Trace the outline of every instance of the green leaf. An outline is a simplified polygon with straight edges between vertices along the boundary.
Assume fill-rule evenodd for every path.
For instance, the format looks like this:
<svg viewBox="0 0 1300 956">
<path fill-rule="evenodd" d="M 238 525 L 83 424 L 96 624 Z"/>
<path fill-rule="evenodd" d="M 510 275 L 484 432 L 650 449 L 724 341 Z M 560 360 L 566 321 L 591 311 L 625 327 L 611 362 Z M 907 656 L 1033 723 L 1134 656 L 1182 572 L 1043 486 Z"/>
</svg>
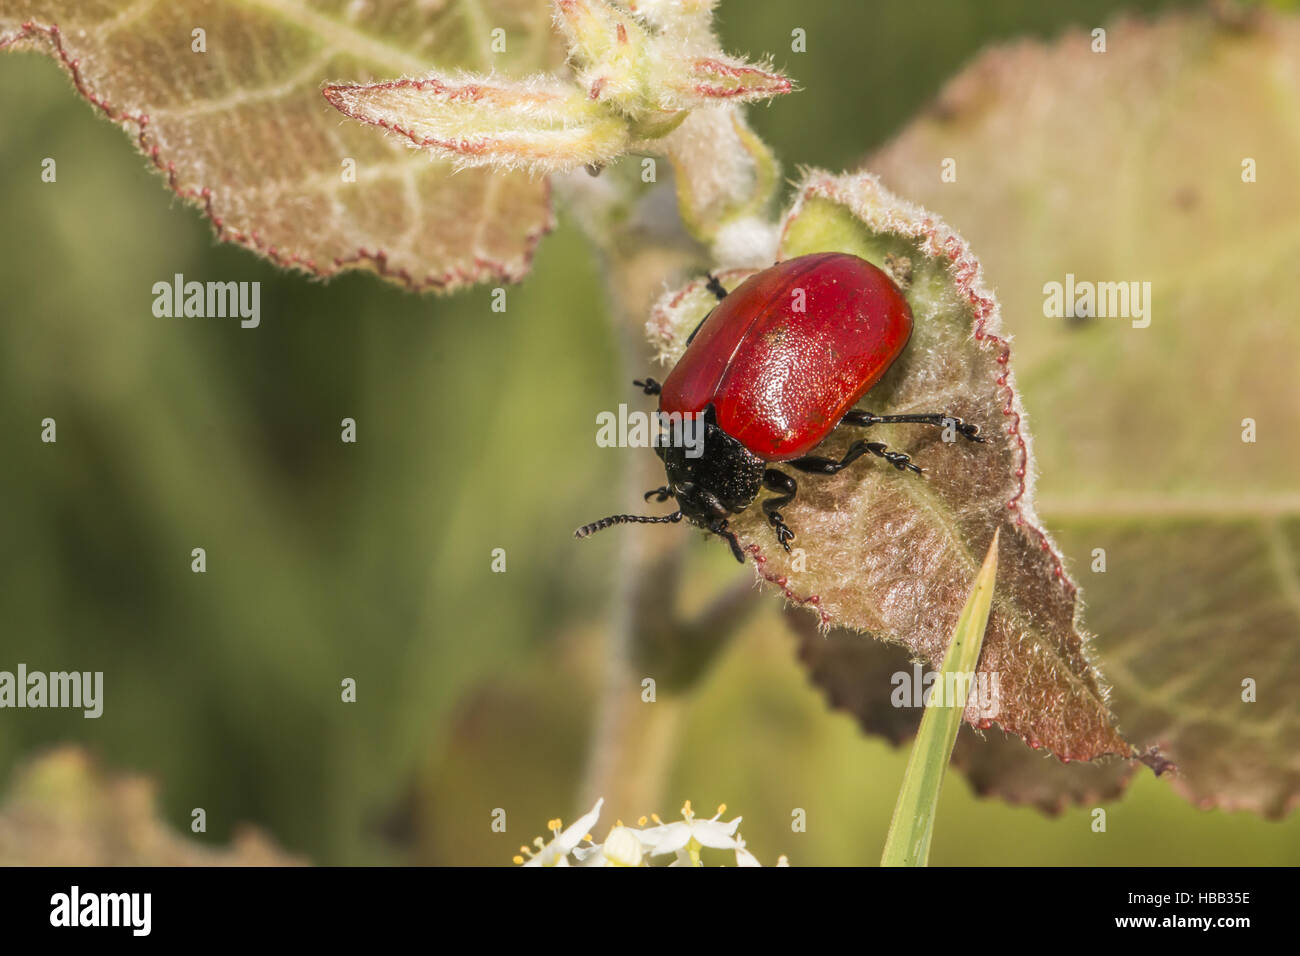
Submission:
<svg viewBox="0 0 1300 956">
<path fill-rule="evenodd" d="M 934 821 L 944 774 L 952 755 L 966 702 L 964 697 L 960 708 L 953 699 L 926 706 L 901 788 L 882 857 L 882 866 L 927 866 Z M 954 677 L 973 678 L 989 617 L 997 572 L 998 537 L 996 533 L 953 633 L 935 689 L 946 687 Z"/>
</svg>

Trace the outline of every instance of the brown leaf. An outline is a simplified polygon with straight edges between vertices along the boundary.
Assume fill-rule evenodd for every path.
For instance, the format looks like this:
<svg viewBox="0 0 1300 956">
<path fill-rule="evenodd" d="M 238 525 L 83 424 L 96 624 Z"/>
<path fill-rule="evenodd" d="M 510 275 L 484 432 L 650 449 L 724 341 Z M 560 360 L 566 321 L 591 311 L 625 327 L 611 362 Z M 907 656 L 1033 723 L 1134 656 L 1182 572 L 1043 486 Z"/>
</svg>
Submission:
<svg viewBox="0 0 1300 956">
<path fill-rule="evenodd" d="M 1084 581 L 1089 621 L 1124 729 L 1134 741 L 1158 742 L 1180 769 L 1172 785 L 1196 804 L 1283 815 L 1300 801 L 1300 703 L 1290 689 L 1300 678 L 1300 586 L 1300 324 L 1296 320 L 1295 262 L 1300 250 L 1300 142 L 1294 134 L 1300 87 L 1300 19 L 1256 10 L 1249 18 L 1226 23 L 1206 13 L 1108 24 L 1108 53 L 1094 54 L 1088 33 L 1073 31 L 1051 45 L 1025 41 L 987 54 L 951 83 L 933 110 L 869 162 L 890 184 L 963 225 L 1003 297 L 1007 327 L 1016 335 L 1016 364 L 1042 470 L 1040 509 Z M 1069 274 L 1081 281 L 1151 282 L 1149 326 L 1136 329 L 1127 318 L 1062 319 L 1044 316 L 1044 286 Z M 942 183 L 937 173 L 945 156 L 957 159 L 957 182 Z M 1243 420 L 1258 422 L 1256 441 L 1243 441 Z M 1256 182 L 1243 181 L 1243 161 L 1257 164 Z M 1242 700 L 1247 678 L 1257 683 L 1257 701 Z"/>
<path fill-rule="evenodd" d="M 265 2 L 257 4 L 135 0 L 9 0 L 0 13 L 0 49 L 39 49 L 55 57 L 69 73 L 78 92 L 129 135 L 177 194 L 203 208 L 221 239 L 242 244 L 277 263 L 325 277 L 350 268 L 370 269 L 411 289 L 449 289 L 490 278 L 515 281 L 527 271 L 536 241 L 552 226 L 547 184 L 521 174 L 470 170 L 458 172 L 352 123 L 342 123 L 320 94 L 323 81 L 339 75 L 355 79 L 460 67 L 538 68 L 554 62 L 546 0 L 484 0 L 477 4 L 410 4 L 396 0 L 351 4 Z M 513 53 L 493 60 L 483 29 L 501 27 Z M 355 182 L 344 181 L 346 160 L 355 161 Z M 193 50 L 197 29 L 203 30 L 206 53 Z"/>
<path fill-rule="evenodd" d="M 892 706 L 890 692 L 897 674 L 912 675 L 915 664 L 904 649 L 839 627 L 822 633 L 815 618 L 792 607 L 784 615 L 798 643 L 798 652 L 812 682 L 823 690 L 829 705 L 852 715 L 865 733 L 881 736 L 897 747 L 913 738 L 919 725 L 922 708 Z M 996 796 L 1011 803 L 1032 805 L 1051 815 L 1070 805 L 1092 806 L 1121 796 L 1135 771 L 1135 762 L 1117 760 L 1065 763 L 1026 747 L 1021 739 L 992 730 L 982 732 L 967 724 L 959 735 L 952 758 L 953 766 L 964 772 L 979 796 Z"/>
<path fill-rule="evenodd" d="M 0 866 L 260 866 L 302 865 L 305 861 L 288 855 L 258 831 L 244 827 L 229 848 L 206 847 L 199 839 L 182 837 L 158 820 L 153 784 L 142 778 L 105 773 L 78 747 L 63 747 L 32 760 L 15 773 L 0 811 Z"/>
<path fill-rule="evenodd" d="M 869 175 L 835 177 L 814 171 L 806 177 L 783 231 L 781 259 L 816 251 L 847 251 L 911 277 L 906 291 L 916 323 L 908 348 L 860 406 L 879 414 L 943 412 L 982 426 L 987 443 L 945 442 L 940 430 L 905 425 L 871 429 L 870 437 L 908 454 L 927 471 L 924 477 L 896 471 L 877 459 L 863 460 L 833 477 L 798 475 L 800 494 L 783 512 L 797 536 L 794 554 L 783 552 L 759 507 L 752 507 L 730 523 L 764 580 L 778 587 L 788 599 L 817 613 L 822 624 L 851 627 L 900 644 L 938 670 L 949 637 L 995 529 L 1002 527 L 1002 562 L 979 670 L 998 677 L 1000 706 L 996 723 L 1067 760 L 1089 760 L 1108 754 L 1131 756 L 1134 750 L 1115 728 L 1104 684 L 1091 662 L 1087 638 L 1077 625 L 1077 594 L 1051 541 L 1039 526 L 1033 510 L 1032 462 L 995 301 L 983 283 L 980 265 L 964 241 L 933 215 L 891 196 Z M 710 307 L 709 294 L 697 284 L 663 299 L 652 315 L 648 329 L 669 360 L 680 354 L 685 338 Z M 834 432 L 814 453 L 838 459 L 863 430 L 845 427 Z"/>
</svg>

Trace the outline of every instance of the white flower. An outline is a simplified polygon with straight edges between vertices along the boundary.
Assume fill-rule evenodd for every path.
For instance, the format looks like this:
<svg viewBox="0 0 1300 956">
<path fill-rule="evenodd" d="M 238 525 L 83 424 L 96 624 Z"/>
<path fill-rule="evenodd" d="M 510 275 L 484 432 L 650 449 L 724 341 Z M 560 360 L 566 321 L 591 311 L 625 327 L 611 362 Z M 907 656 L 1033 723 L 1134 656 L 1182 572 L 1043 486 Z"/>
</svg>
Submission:
<svg viewBox="0 0 1300 956">
<path fill-rule="evenodd" d="M 600 810 L 604 802 L 602 797 L 589 812 L 567 828 L 561 830 L 562 824 L 559 819 L 552 820 L 548 825 L 555 837 L 548 843 L 544 843 L 540 836 L 534 841 L 537 851 L 521 846 L 521 854 L 528 854 L 527 861 L 522 855 L 514 857 L 514 861 L 528 867 L 555 866 L 570 866 L 568 856 L 588 834 L 598 819 Z"/>
<path fill-rule="evenodd" d="M 610 830 L 603 845 L 593 841 L 589 832 L 596 822 L 604 799 L 598 801 L 591 811 L 566 829 L 558 819 L 549 821 L 548 828 L 555 834 L 548 844 L 539 837 L 534 842 L 536 849 L 522 847 L 514 862 L 527 866 L 572 866 L 593 867 L 635 867 L 651 865 L 651 857 L 673 856 L 669 866 L 702 866 L 701 851 L 705 848 L 734 850 L 737 866 L 753 867 L 761 865 L 738 832 L 741 817 L 725 822 L 720 819 L 726 808 L 724 803 L 710 819 L 697 819 L 689 800 L 682 807 L 682 820 L 665 824 L 657 815 L 651 815 L 655 825 L 647 827 L 648 818 L 641 817 L 636 827 L 625 826 L 620 819 Z M 788 866 L 788 860 L 782 855 L 776 865 Z"/>
<path fill-rule="evenodd" d="M 722 822 L 720 818 L 725 809 L 725 805 L 719 807 L 718 814 L 707 820 L 697 820 L 688 800 L 682 808 L 683 820 L 667 824 L 660 824 L 656 816 L 657 826 L 642 830 L 638 834 L 641 842 L 651 855 L 679 854 L 678 863 L 684 865 L 688 862 L 699 865 L 699 850 L 704 847 L 723 849 L 734 849 L 738 846 L 735 834 L 742 818 L 738 817 L 728 822 Z M 682 851 L 689 856 L 689 862 L 679 855 Z"/>
<path fill-rule="evenodd" d="M 610 865 L 635 867 L 641 864 L 643 856 L 643 847 L 637 835 L 627 827 L 617 826 L 610 831 L 603 846 L 603 854 Z"/>
<path fill-rule="evenodd" d="M 618 824 L 611 829 L 603 845 L 596 844 L 586 847 L 579 847 L 574 850 L 574 854 L 582 866 L 638 867 L 642 865 L 644 850 L 639 838 L 639 831 Z"/>
<path fill-rule="evenodd" d="M 747 849 L 744 839 L 737 838 L 736 853 L 736 865 L 739 867 L 761 867 L 762 865 Z"/>
</svg>

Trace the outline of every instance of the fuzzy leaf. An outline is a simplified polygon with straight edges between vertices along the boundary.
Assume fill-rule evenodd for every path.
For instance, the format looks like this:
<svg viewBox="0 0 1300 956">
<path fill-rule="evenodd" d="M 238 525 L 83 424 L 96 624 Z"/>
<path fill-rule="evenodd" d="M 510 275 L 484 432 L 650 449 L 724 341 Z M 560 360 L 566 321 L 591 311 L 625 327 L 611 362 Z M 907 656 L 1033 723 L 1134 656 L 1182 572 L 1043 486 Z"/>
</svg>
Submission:
<svg viewBox="0 0 1300 956">
<path fill-rule="evenodd" d="M 605 165 L 630 150 L 666 155 L 675 168 L 682 219 L 695 237 L 713 243 L 727 226 L 733 227 L 719 253 L 730 261 L 752 260 L 751 228 L 777 185 L 777 164 L 764 144 L 750 131 L 738 107 L 743 103 L 791 92 L 791 81 L 768 67 L 759 68 L 722 52 L 711 27 L 711 4 L 652 5 L 642 16 L 608 0 L 555 0 L 555 24 L 568 45 L 574 83 L 547 76 L 508 84 L 480 75 L 437 75 L 367 84 L 334 85 L 325 90 L 329 102 L 348 116 L 390 130 L 406 142 L 464 166 L 479 165 L 544 174 Z"/>
<path fill-rule="evenodd" d="M 997 724 L 1066 759 L 1088 760 L 1105 754 L 1132 755 L 1134 750 L 1115 727 L 1103 682 L 1091 662 L 1087 636 L 1078 628 L 1076 591 L 1033 511 L 1031 458 L 995 301 L 984 285 L 979 264 L 964 241 L 934 216 L 891 195 L 870 175 L 838 177 L 812 171 L 803 183 L 781 240 L 781 259 L 820 250 L 852 252 L 887 268 L 911 271 L 908 297 L 916 322 L 910 345 L 861 406 L 879 414 L 945 412 L 981 426 L 988 443 L 944 442 L 940 430 L 905 425 L 872 429 L 870 437 L 911 455 L 927 475 L 903 474 L 872 458 L 831 477 L 799 475 L 800 495 L 783 511 L 803 554 L 786 555 L 758 507 L 730 522 L 764 580 L 819 616 L 822 625 L 844 625 L 899 643 L 936 669 L 994 531 L 1001 528 L 1002 571 L 978 670 L 998 675 L 1001 704 Z M 650 319 L 650 332 L 669 361 L 679 355 L 686 337 L 709 308 L 708 293 L 698 284 L 663 298 Z M 815 453 L 837 458 L 862 431 L 845 427 L 832 435 Z M 731 286 L 740 276 L 723 276 Z"/>
<path fill-rule="evenodd" d="M 601 165 L 613 160 L 628 147 L 627 126 L 572 86 L 543 77 L 504 83 L 467 77 L 445 78 L 432 76 L 367 84 L 328 85 L 323 92 L 330 104 L 349 117 L 387 129 L 407 139 L 412 146 L 423 148 L 463 166 L 523 167 L 534 173 L 548 173 L 586 165 Z"/>
<path fill-rule="evenodd" d="M 712 101 L 727 100 L 738 102 L 748 102 L 766 99 L 791 92 L 793 87 L 790 79 L 768 66 L 761 67 L 732 57 L 711 56 L 692 58 L 682 61 L 681 66 L 670 73 L 673 78 L 672 87 L 677 103 L 684 107 L 705 105 Z"/>
<path fill-rule="evenodd" d="M 640 9 L 630 4 L 637 17 L 606 0 L 556 0 L 556 22 L 569 44 L 571 58 L 591 99 L 611 102 L 631 114 L 694 108 L 722 100 L 741 102 L 766 99 L 792 91 L 791 81 L 769 65 L 760 67 L 719 51 L 711 26 L 711 4 L 656 4 Z"/>
<path fill-rule="evenodd" d="M 413 289 L 447 289 L 492 277 L 514 280 L 526 273 L 536 241 L 551 225 L 547 185 L 520 174 L 461 171 L 406 150 L 401 142 L 340 121 L 321 99 L 321 83 L 338 75 L 358 79 L 453 68 L 525 70 L 553 65 L 548 4 L 542 0 L 481 0 L 475 3 L 419 4 L 381 0 L 346 5 L 315 0 L 304 2 L 216 3 L 194 0 L 150 4 L 125 0 L 6 0 L 0 7 L 0 49 L 39 49 L 51 55 L 70 73 L 77 91 L 128 133 L 177 194 L 202 207 L 223 240 L 239 243 L 281 264 L 325 277 L 350 268 L 366 268 Z M 489 33 L 503 29 L 509 54 L 492 54 Z M 347 181 L 345 163 L 355 163 L 355 181 Z"/>
<path fill-rule="evenodd" d="M 1114 705 L 1132 739 L 1157 742 L 1180 767 L 1173 786 L 1195 803 L 1281 816 L 1300 802 L 1300 703 L 1291 689 L 1300 679 L 1300 443 L 1300 324 L 1296 318 L 1295 263 L 1300 251 L 1300 142 L 1294 134 L 1300 91 L 1300 18 L 1258 11 L 1226 21 L 1204 13 L 1108 24 L 1108 53 L 1093 54 L 1089 34 L 1073 31 L 1050 46 L 1026 42 L 987 54 L 950 85 L 933 111 L 871 161 L 891 183 L 964 224 L 999 285 L 1016 340 L 1017 367 L 1042 469 L 1040 509 L 1081 577 L 1102 663 L 1114 685 Z M 1080 280 L 1151 282 L 1150 325 L 1136 329 L 1126 318 L 1055 319 L 1044 316 L 1044 285 L 1071 272 Z M 943 157 L 958 158 L 957 182 L 940 183 L 934 173 Z M 1033 162 L 1006 162 L 1008 142 Z M 1257 422 L 1255 442 L 1243 441 L 1246 418 Z M 1256 701 L 1243 700 L 1246 679 L 1256 682 Z M 1257 167 L 1256 182 L 1245 181 L 1247 158 Z"/>
<path fill-rule="evenodd" d="M 864 732 L 883 737 L 895 747 L 912 739 L 922 717 L 919 709 L 891 705 L 891 690 L 899 673 L 915 678 L 915 665 L 905 648 L 870 639 L 843 627 L 821 632 L 814 617 L 792 606 L 784 614 L 797 641 L 799 657 L 811 681 L 823 691 L 829 706 L 852 715 Z M 1120 797 L 1137 768 L 1133 761 L 1117 760 L 1063 763 L 1050 755 L 1027 748 L 1021 739 L 993 729 L 981 731 L 968 724 L 960 731 L 952 758 L 952 766 L 965 774 L 976 793 L 1034 807 L 1048 814 L 1058 814 L 1070 805 L 1092 806 Z"/>
<path fill-rule="evenodd" d="M 719 0 L 625 0 L 624 5 L 632 12 L 658 29 L 687 34 L 700 25 L 711 22 L 713 11 Z"/>
<path fill-rule="evenodd" d="M 634 114 L 649 109 L 657 109 L 650 91 L 655 78 L 652 74 L 655 64 L 651 55 L 657 44 L 643 26 L 624 10 L 604 0 L 555 0 L 555 17 L 557 28 L 568 44 L 571 62 L 577 72 L 577 82 L 592 102 L 610 103 L 624 113 Z"/>
</svg>

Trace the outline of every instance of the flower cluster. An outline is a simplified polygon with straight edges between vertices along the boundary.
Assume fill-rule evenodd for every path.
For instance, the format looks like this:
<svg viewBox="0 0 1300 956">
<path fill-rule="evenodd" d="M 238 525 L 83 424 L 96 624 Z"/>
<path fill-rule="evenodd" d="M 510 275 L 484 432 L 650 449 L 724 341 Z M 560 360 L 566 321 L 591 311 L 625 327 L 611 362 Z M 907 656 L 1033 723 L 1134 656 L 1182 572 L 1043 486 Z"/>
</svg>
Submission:
<svg viewBox="0 0 1300 956">
<path fill-rule="evenodd" d="M 595 842 L 590 831 L 597 821 L 604 801 L 600 799 L 588 813 L 566 828 L 558 818 L 548 822 L 553 838 L 548 842 L 539 836 L 532 847 L 521 847 L 513 862 L 527 866 L 646 866 L 664 862 L 671 866 L 702 866 L 701 852 L 705 848 L 734 851 L 737 866 L 762 866 L 748 850 L 738 831 L 740 816 L 724 823 L 725 805 L 719 806 L 716 815 L 707 819 L 698 819 L 688 799 L 682 807 L 682 820 L 664 823 L 656 813 L 639 819 L 636 826 L 627 826 L 620 820 L 610 829 L 603 843 Z M 789 866 L 783 855 L 776 865 Z"/>
</svg>

